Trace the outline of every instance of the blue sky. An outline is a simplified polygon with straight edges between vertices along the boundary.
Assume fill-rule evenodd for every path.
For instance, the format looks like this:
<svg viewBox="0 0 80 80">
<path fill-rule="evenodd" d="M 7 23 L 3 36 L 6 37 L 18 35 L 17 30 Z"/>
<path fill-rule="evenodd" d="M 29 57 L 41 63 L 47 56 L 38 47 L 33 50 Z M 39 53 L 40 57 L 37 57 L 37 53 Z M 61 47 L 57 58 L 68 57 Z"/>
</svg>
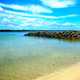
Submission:
<svg viewBox="0 0 80 80">
<path fill-rule="evenodd" d="M 80 0 L 0 0 L 0 29 L 4 29 L 21 30 L 25 29 L 28 30 L 62 30 L 63 29 L 68 30 L 66 29 L 71 30 L 69 29 L 74 30 L 72 29 L 76 30 L 80 30 Z"/>
</svg>

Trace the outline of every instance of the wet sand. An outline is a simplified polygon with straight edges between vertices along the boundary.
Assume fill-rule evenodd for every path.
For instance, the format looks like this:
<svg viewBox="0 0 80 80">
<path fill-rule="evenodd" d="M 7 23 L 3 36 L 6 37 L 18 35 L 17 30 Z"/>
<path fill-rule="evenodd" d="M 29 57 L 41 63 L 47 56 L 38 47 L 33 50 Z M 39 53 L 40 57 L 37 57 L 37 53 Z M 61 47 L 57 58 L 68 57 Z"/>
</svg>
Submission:
<svg viewBox="0 0 80 80">
<path fill-rule="evenodd" d="M 44 76 L 34 80 L 80 80 L 80 63 L 76 63 L 78 64 L 75 64 L 71 66 L 64 69 L 62 69 L 53 73 L 49 75 Z"/>
</svg>

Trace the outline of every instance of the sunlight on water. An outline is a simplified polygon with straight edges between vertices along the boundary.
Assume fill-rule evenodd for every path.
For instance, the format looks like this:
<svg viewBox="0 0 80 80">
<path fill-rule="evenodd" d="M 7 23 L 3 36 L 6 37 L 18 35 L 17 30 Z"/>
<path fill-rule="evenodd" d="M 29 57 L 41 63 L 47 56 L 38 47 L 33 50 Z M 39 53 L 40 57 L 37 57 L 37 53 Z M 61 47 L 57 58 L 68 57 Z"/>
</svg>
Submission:
<svg viewBox="0 0 80 80">
<path fill-rule="evenodd" d="M 11 34 L 7 33 L 0 33 L 0 80 L 31 80 L 43 75 L 51 73 L 60 68 L 66 67 L 72 64 L 76 63 L 80 61 L 80 42 L 69 42 L 60 40 L 52 39 L 41 38 L 29 37 L 25 37 L 20 33 L 14 33 L 16 34 L 10 33 Z"/>
</svg>

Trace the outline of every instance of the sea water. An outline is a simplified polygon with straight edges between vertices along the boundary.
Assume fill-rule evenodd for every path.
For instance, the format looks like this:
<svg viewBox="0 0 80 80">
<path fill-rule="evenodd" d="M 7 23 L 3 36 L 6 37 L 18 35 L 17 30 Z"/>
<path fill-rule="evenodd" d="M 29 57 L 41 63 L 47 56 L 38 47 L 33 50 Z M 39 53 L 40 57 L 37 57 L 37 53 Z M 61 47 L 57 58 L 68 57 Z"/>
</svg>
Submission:
<svg viewBox="0 0 80 80">
<path fill-rule="evenodd" d="M 40 38 L 36 37 L 32 37 L 24 36 L 25 32 L 0 32 L 0 80 L 34 80 L 38 77 L 48 74 L 52 73 L 57 70 L 61 68 L 63 68 L 76 63 L 79 62 L 80 62 L 80 41 L 72 42 L 74 41 L 67 41 L 56 39 Z"/>
</svg>

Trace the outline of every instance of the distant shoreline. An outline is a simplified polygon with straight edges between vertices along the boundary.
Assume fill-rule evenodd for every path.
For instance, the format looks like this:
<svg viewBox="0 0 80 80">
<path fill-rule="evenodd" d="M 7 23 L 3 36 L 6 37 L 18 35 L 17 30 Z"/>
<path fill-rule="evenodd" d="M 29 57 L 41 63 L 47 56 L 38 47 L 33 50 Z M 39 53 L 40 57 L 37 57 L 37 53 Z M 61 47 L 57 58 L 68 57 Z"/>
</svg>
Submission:
<svg viewBox="0 0 80 80">
<path fill-rule="evenodd" d="M 0 30 L 0 32 L 26 32 L 30 30 L 28 30 Z"/>
<path fill-rule="evenodd" d="M 54 32 L 58 32 L 71 31 L 80 31 L 80 30 L 0 30 L 0 32 L 27 32 L 28 31 L 32 32 L 45 31 Z"/>
</svg>

